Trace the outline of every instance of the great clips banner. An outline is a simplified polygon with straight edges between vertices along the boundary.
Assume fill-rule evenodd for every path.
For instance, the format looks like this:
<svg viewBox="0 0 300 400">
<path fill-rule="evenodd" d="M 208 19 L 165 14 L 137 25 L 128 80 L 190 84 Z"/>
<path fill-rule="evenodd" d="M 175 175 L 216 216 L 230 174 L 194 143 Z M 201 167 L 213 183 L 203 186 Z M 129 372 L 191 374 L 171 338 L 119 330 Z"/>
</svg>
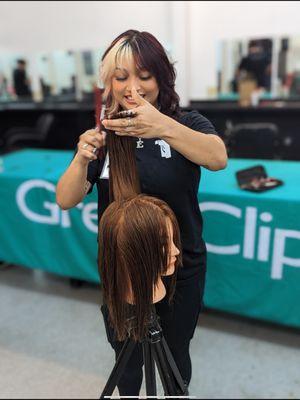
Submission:
<svg viewBox="0 0 300 400">
<path fill-rule="evenodd" d="M 198 197 L 204 220 L 204 237 L 208 251 L 208 268 L 205 297 L 205 306 L 247 316 L 273 321 L 292 326 L 300 326 L 300 304 L 299 300 L 300 272 L 300 174 L 297 162 L 262 161 L 269 175 L 284 180 L 284 186 L 259 194 L 242 191 L 236 186 L 235 171 L 258 164 L 258 160 L 237 160 L 231 159 L 226 170 L 213 172 L 202 169 L 202 177 Z M 25 150 L 2 157 L 0 176 L 0 203 L 1 207 L 0 230 L 0 260 L 34 268 L 42 269 L 61 275 L 90 281 L 99 282 L 97 267 L 97 213 L 96 190 L 74 209 L 65 211 L 60 209 L 55 202 L 55 185 L 72 158 L 72 152 L 60 151 Z"/>
<path fill-rule="evenodd" d="M 41 269 L 61 275 L 91 281 L 98 281 L 97 260 L 97 213 L 96 190 L 81 203 L 71 210 L 63 210 L 56 204 L 55 193 L 56 184 L 59 178 L 71 161 L 73 153 L 64 151 L 24 150 L 3 157 L 2 168 L 0 175 L 0 203 L 1 207 L 0 230 L 0 259 L 9 262 L 28 267 Z"/>
<path fill-rule="evenodd" d="M 299 222 L 300 204 L 298 204 L 298 211 L 295 216 L 296 204 L 284 206 L 270 201 L 265 201 L 259 204 L 254 200 L 234 198 L 226 201 L 214 198 L 214 202 L 207 199 L 200 203 L 205 221 L 205 231 L 204 236 L 208 251 L 208 270 L 205 297 L 205 304 L 210 307 L 239 314 L 300 326 L 300 306 L 297 300 L 299 296 L 300 272 L 300 229 Z"/>
</svg>

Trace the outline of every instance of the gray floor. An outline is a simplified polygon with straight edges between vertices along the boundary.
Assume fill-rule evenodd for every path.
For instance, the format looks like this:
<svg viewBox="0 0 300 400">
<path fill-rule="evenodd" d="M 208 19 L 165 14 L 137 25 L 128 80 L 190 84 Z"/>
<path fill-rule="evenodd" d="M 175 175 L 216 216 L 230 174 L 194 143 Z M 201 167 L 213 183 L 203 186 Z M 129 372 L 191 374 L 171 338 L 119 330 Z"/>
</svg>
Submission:
<svg viewBox="0 0 300 400">
<path fill-rule="evenodd" d="M 114 364 L 113 353 L 106 341 L 103 322 L 99 310 L 101 292 L 97 286 L 86 284 L 79 289 L 70 288 L 69 280 L 38 271 L 13 266 L 0 266 L 0 398 L 98 398 Z M 207 310 L 200 317 L 191 348 L 193 363 L 193 376 L 190 388 L 190 395 L 199 398 L 238 398 L 242 399 L 263 398 L 285 398 L 294 399 L 300 397 L 300 331 L 214 312 Z M 158 394 L 163 395 L 160 383 Z M 144 385 L 140 396 L 145 395 Z"/>
</svg>

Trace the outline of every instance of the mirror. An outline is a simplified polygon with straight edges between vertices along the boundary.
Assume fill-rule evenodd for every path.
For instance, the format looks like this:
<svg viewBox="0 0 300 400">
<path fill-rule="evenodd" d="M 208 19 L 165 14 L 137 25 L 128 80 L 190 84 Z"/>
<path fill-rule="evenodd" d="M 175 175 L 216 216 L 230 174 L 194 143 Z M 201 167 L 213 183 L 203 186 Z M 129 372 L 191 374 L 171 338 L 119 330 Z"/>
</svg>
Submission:
<svg viewBox="0 0 300 400">
<path fill-rule="evenodd" d="M 40 87 L 41 93 L 41 97 L 45 100 L 51 98 L 54 94 L 55 79 L 54 74 L 53 64 L 50 55 L 51 54 L 41 53 L 37 55 L 36 61 L 37 65 L 37 69 L 38 79 Z"/>
<path fill-rule="evenodd" d="M 296 37 L 289 37 L 281 38 L 279 42 L 278 65 L 279 94 L 285 98 L 296 99 L 300 99 L 300 36 Z"/>
<path fill-rule="evenodd" d="M 49 65 L 52 77 L 53 86 L 52 91 L 52 96 L 55 96 L 56 101 L 76 101 L 77 85 L 77 76 L 75 56 L 75 52 L 72 50 L 57 50 L 49 54 Z"/>
<path fill-rule="evenodd" d="M 262 97 L 268 97 L 272 95 L 272 70 L 273 44 L 273 39 L 269 38 L 253 38 L 242 40 L 230 40 L 222 41 L 218 47 L 218 68 L 217 72 L 218 76 L 218 94 L 220 99 L 235 100 L 239 99 L 243 90 L 247 87 L 260 92 Z"/>
<path fill-rule="evenodd" d="M 5 55 L 2 55 L 0 59 L 0 97 L 1 101 L 12 101 L 16 100 L 21 101 L 26 100 L 24 101 L 32 100 L 32 83 L 31 78 L 32 74 L 31 70 L 31 66 L 27 58 L 22 54 L 9 54 Z"/>
<path fill-rule="evenodd" d="M 94 91 L 95 87 L 99 87 L 100 83 L 99 76 L 99 70 L 101 61 L 101 57 L 103 52 L 99 49 L 100 50 L 84 50 L 76 51 L 76 61 L 78 81 L 78 96 L 80 100 L 84 101 L 89 100 L 93 101 Z"/>
<path fill-rule="evenodd" d="M 4 101 L 9 101 L 12 97 L 13 93 L 12 92 L 12 78 L 10 62 L 8 57 L 2 55 L 0 58 L 0 100 L 6 102 Z"/>
</svg>

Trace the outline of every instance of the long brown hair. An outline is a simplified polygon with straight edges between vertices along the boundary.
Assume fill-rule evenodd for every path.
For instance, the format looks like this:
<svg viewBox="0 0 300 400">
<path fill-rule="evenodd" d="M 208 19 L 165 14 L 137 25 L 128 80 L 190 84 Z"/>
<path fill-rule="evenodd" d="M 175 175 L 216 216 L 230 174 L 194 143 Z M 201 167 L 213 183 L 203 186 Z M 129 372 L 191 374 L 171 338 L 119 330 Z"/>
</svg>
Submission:
<svg viewBox="0 0 300 400">
<path fill-rule="evenodd" d="M 99 272 L 103 287 L 103 296 L 109 310 L 110 321 L 116 332 L 118 340 L 123 340 L 129 332 L 128 317 L 131 309 L 126 301 L 131 294 L 135 309 L 135 325 L 129 334 L 136 340 L 141 340 L 144 336 L 153 301 L 153 289 L 157 284 L 160 277 L 165 274 L 169 262 L 170 246 L 167 224 L 168 218 L 171 223 L 173 230 L 173 242 L 180 252 L 175 263 L 175 271 L 171 278 L 167 290 L 169 303 L 172 299 L 174 294 L 178 266 L 182 265 L 180 234 L 177 220 L 171 208 L 163 200 L 140 193 L 140 187 L 135 155 L 136 138 L 124 136 L 117 136 L 113 131 L 107 131 L 106 143 L 109 156 L 109 182 L 110 204 L 101 217 L 99 227 L 99 251 L 98 256 Z"/>
<path fill-rule="evenodd" d="M 167 217 L 171 222 L 173 229 L 173 240 L 176 247 L 180 249 L 180 237 L 178 224 L 174 214 L 168 205 L 163 200 L 141 194 L 123 201 L 115 201 L 111 203 L 102 216 L 99 227 L 99 271 L 103 286 L 104 302 L 108 305 L 110 320 L 115 330 L 118 340 L 124 340 L 130 329 L 128 319 L 130 306 L 126 301 L 130 295 L 135 308 L 135 325 L 131 327 L 130 336 L 136 340 L 141 340 L 145 335 L 153 301 L 153 289 L 157 284 L 160 277 L 166 273 L 169 262 L 170 248 L 170 242 L 167 225 Z M 174 292 L 177 268 L 181 263 L 181 256 L 178 256 L 175 265 L 175 272 L 172 276 L 169 291 L 169 301 L 171 301 Z"/>
<path fill-rule="evenodd" d="M 125 136 L 118 136 L 112 131 L 106 130 L 107 134 L 106 139 L 107 148 L 109 156 L 109 194 L 110 202 L 115 200 L 118 201 L 124 200 L 140 193 L 140 185 L 135 156 L 136 138 Z"/>
</svg>

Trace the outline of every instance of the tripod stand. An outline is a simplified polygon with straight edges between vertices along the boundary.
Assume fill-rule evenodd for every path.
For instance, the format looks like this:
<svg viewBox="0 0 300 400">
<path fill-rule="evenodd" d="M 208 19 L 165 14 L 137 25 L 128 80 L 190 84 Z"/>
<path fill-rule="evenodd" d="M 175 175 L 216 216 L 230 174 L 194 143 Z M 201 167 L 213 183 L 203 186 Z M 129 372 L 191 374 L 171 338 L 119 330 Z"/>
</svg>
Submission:
<svg viewBox="0 0 300 400">
<path fill-rule="evenodd" d="M 146 392 L 148 396 L 157 396 L 155 373 L 155 361 L 164 390 L 166 396 L 187 396 L 187 388 L 183 381 L 169 348 L 163 335 L 161 326 L 159 325 L 158 318 L 153 310 L 147 328 L 147 332 L 146 337 L 142 340 L 143 357 L 145 369 L 145 376 Z M 132 340 L 129 335 L 125 342 L 103 391 L 100 398 L 103 399 L 107 396 L 111 396 L 121 377 L 127 363 L 137 343 Z"/>
</svg>

